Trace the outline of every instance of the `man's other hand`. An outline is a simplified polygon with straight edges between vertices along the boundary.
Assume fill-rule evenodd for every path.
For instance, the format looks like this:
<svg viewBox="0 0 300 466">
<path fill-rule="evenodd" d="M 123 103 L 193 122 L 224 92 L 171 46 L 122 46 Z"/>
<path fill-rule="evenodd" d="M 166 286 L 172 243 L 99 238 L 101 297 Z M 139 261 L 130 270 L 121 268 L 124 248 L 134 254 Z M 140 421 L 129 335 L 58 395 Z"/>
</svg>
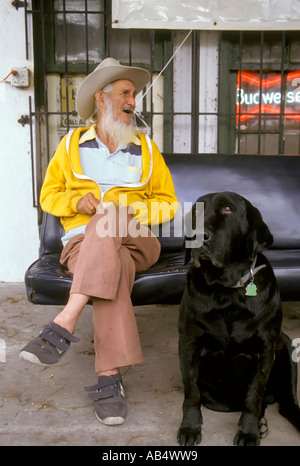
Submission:
<svg viewBox="0 0 300 466">
<path fill-rule="evenodd" d="M 79 213 L 84 214 L 91 215 L 95 214 L 97 207 L 100 202 L 92 193 L 87 193 L 85 196 L 80 199 L 77 203 L 77 209 Z"/>
</svg>

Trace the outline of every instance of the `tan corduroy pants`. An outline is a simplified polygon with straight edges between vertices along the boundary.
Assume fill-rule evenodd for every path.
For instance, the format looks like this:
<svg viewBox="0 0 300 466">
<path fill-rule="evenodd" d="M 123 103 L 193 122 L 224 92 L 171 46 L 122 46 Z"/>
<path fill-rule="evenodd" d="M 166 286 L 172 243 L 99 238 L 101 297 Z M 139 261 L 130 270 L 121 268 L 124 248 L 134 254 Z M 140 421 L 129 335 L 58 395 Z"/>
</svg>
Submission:
<svg viewBox="0 0 300 466">
<path fill-rule="evenodd" d="M 93 302 L 94 343 L 95 351 L 95 371 L 98 372 L 143 362 L 143 356 L 134 312 L 131 300 L 131 293 L 136 271 L 146 270 L 158 260 L 160 252 L 160 243 L 147 227 L 139 224 L 129 215 L 123 211 L 120 219 L 118 207 L 116 216 L 105 213 L 95 214 L 88 224 L 85 233 L 77 235 L 71 239 L 63 249 L 60 261 L 73 275 L 73 281 L 70 293 L 77 293 L 89 296 Z M 115 228 L 110 228 L 105 232 L 108 220 L 113 222 Z"/>
</svg>

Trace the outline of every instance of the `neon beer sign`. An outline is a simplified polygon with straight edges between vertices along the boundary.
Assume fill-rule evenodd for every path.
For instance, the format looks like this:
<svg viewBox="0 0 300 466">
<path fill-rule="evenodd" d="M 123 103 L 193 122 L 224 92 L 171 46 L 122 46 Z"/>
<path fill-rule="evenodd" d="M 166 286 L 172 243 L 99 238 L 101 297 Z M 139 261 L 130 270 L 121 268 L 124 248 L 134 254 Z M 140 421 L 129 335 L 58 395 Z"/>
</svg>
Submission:
<svg viewBox="0 0 300 466">
<path fill-rule="evenodd" d="M 300 121 L 300 71 L 296 71 L 288 72 L 285 76 L 285 83 L 282 97 L 282 76 L 280 72 L 263 72 L 261 80 L 260 72 L 254 71 L 243 71 L 238 73 L 237 78 L 236 109 L 236 116 L 237 124 L 240 122 L 245 122 L 254 118 L 258 119 L 258 114 L 260 113 L 269 118 L 273 115 L 278 115 L 283 111 L 285 120 Z"/>
</svg>

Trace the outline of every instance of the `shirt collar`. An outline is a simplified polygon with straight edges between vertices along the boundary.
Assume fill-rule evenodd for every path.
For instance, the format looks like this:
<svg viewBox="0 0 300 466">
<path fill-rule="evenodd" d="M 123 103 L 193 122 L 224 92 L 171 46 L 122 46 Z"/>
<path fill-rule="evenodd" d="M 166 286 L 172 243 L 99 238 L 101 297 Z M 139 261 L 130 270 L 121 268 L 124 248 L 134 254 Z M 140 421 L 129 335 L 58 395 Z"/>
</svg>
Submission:
<svg viewBox="0 0 300 466">
<path fill-rule="evenodd" d="M 80 137 L 79 142 L 79 144 L 82 144 L 87 141 L 91 140 L 96 139 L 97 135 L 96 130 L 96 124 L 94 124 Z M 141 145 L 141 143 L 140 139 L 137 135 L 130 141 L 136 145 Z"/>
<path fill-rule="evenodd" d="M 79 140 L 79 144 L 83 144 L 85 142 L 96 138 L 96 124 L 94 124 L 81 136 Z"/>
</svg>

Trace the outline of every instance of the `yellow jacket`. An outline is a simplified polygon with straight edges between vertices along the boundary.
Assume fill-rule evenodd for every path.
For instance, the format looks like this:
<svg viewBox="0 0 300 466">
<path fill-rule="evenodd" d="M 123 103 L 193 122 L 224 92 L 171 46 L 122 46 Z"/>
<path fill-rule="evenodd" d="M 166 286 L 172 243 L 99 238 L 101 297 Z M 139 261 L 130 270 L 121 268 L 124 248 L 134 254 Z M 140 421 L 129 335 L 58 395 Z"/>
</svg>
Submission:
<svg viewBox="0 0 300 466">
<path fill-rule="evenodd" d="M 173 182 L 169 171 L 159 150 L 155 144 L 148 136 L 138 133 L 142 148 L 142 174 L 140 183 L 123 186 L 118 186 L 108 189 L 103 196 L 99 184 L 84 174 L 80 163 L 79 148 L 79 140 L 82 133 L 89 128 L 77 128 L 62 139 L 54 155 L 49 164 L 41 191 L 40 200 L 42 209 L 47 212 L 59 217 L 66 233 L 73 228 L 87 224 L 92 216 L 78 213 L 76 206 L 79 199 L 91 191 L 99 201 L 132 206 L 135 212 L 134 216 L 143 224 L 153 225 L 170 220 L 175 215 L 177 208 L 177 202 Z"/>
</svg>

